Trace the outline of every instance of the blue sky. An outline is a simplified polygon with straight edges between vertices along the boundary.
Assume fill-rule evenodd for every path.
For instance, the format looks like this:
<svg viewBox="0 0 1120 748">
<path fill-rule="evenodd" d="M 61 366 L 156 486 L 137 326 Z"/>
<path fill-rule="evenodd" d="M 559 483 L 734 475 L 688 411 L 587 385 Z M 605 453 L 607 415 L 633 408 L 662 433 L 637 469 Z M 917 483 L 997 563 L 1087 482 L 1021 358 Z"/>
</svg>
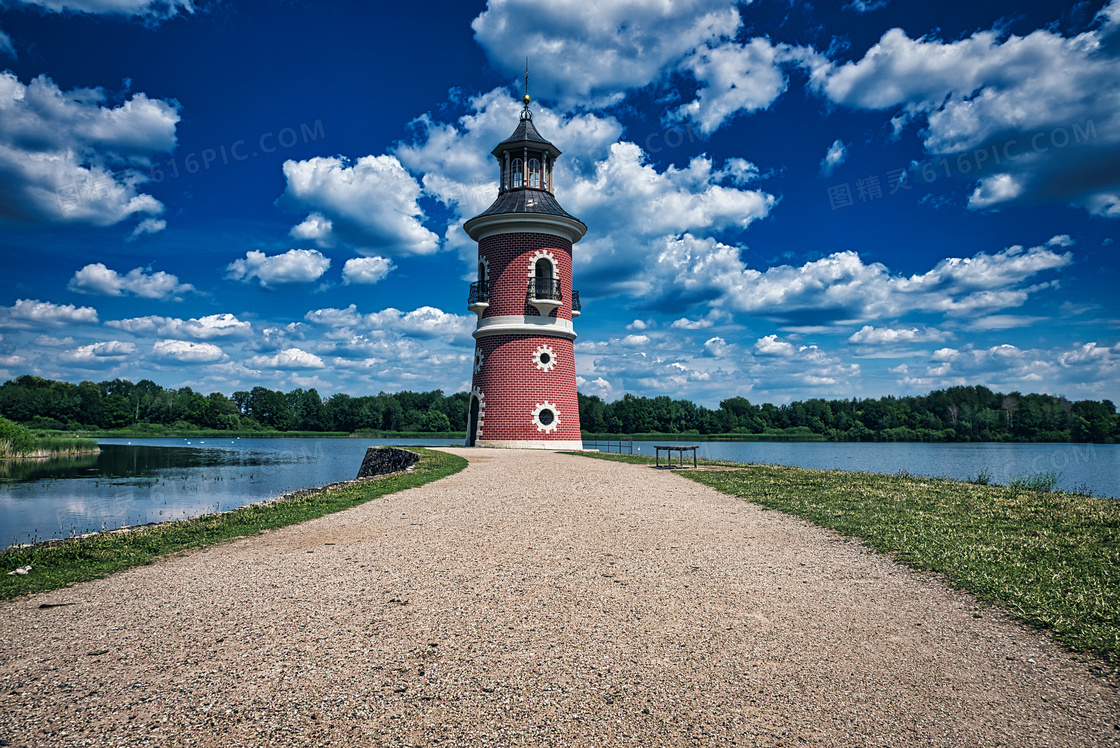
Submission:
<svg viewBox="0 0 1120 748">
<path fill-rule="evenodd" d="M 497 170 L 489 151 L 516 127 L 525 58 L 529 56 L 535 123 L 563 152 L 554 183 L 560 203 L 590 227 L 575 251 L 575 285 L 582 297 L 576 361 L 581 391 L 613 400 L 625 393 L 684 397 L 712 406 L 732 394 L 759 401 L 916 394 L 958 383 L 1120 401 L 1120 312 L 1116 234 L 1120 213 L 1120 3 L 939 3 L 643 2 L 541 3 L 537 0 L 429 3 L 389 9 L 378 4 L 116 0 L 0 1 L 0 380 L 28 373 L 76 381 L 125 377 L 202 390 L 315 387 L 323 394 L 469 387 L 475 317 L 465 309 L 476 249 L 460 226 L 497 196 Z"/>
</svg>

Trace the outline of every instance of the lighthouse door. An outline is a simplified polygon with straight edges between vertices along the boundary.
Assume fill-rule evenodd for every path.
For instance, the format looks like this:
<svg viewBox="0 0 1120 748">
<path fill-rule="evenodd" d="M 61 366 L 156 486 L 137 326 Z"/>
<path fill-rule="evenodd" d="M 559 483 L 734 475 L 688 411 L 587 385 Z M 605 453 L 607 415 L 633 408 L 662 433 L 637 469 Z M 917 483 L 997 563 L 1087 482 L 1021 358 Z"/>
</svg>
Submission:
<svg viewBox="0 0 1120 748">
<path fill-rule="evenodd" d="M 471 396 L 468 424 L 468 432 L 467 436 L 468 442 L 467 446 L 471 447 L 475 446 L 477 438 L 477 428 L 480 405 L 477 397 Z"/>
</svg>

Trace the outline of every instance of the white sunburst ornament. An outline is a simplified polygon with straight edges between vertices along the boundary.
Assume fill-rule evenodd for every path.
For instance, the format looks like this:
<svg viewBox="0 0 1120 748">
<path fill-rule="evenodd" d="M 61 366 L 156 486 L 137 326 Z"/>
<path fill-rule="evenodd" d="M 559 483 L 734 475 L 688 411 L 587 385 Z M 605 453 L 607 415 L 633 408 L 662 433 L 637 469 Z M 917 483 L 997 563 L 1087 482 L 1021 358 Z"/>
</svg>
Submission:
<svg viewBox="0 0 1120 748">
<path fill-rule="evenodd" d="M 478 403 L 478 410 L 476 428 L 475 434 L 476 438 L 481 437 L 485 419 L 486 403 L 484 394 L 478 387 L 473 387 L 470 394 L 473 399 L 477 399 Z M 469 414 L 468 416 L 468 429 L 469 427 Z"/>
<path fill-rule="evenodd" d="M 534 364 L 538 370 L 546 372 L 552 371 L 556 364 L 556 357 L 555 353 L 551 347 L 547 345 L 541 345 L 533 352 L 533 360 Z"/>
<path fill-rule="evenodd" d="M 485 357 L 480 349 L 476 349 L 474 361 L 474 373 L 477 373 L 481 371 Z"/>
<path fill-rule="evenodd" d="M 556 405 L 546 401 L 543 403 L 537 404 L 534 411 L 532 420 L 538 431 L 548 433 L 556 430 L 560 424 L 560 416 Z"/>
</svg>

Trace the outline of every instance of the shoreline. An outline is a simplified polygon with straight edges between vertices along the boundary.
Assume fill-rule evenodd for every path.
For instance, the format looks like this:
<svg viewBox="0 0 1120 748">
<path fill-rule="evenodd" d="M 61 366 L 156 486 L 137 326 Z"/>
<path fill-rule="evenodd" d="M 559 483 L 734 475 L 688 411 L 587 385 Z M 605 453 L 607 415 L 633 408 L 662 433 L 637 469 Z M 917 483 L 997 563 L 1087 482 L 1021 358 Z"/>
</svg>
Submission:
<svg viewBox="0 0 1120 748">
<path fill-rule="evenodd" d="M 276 505 L 288 501 L 308 498 L 355 484 L 364 483 L 408 473 L 414 471 L 415 465 L 403 470 L 379 475 L 334 482 L 321 486 L 298 490 L 259 501 L 243 504 L 237 507 L 218 512 L 209 512 L 193 516 L 133 525 L 125 525 L 116 528 L 73 535 L 65 538 L 54 538 L 34 543 L 14 543 L 0 550 L 0 557 L 12 552 L 41 549 L 55 548 L 103 536 L 124 535 L 152 529 L 187 523 L 206 518 L 220 518 L 247 508 L 261 508 Z"/>
<path fill-rule="evenodd" d="M 0 572 L 29 567 L 35 570 L 30 575 L 0 576 L 0 600 L 44 592 L 111 575 L 116 572 L 149 564 L 159 558 L 209 546 L 236 538 L 254 536 L 268 531 L 299 524 L 363 504 L 397 492 L 423 485 L 466 468 L 466 461 L 444 452 L 416 448 L 422 459 L 409 469 L 386 474 L 337 482 L 287 493 L 222 512 L 203 514 L 190 518 L 128 526 L 65 538 L 55 538 L 32 544 L 16 544 L 0 552 Z"/>
<path fill-rule="evenodd" d="M 32 460 L 43 460 L 58 457 L 81 456 L 85 455 L 98 454 L 102 451 L 100 447 L 93 449 L 62 450 L 60 451 L 40 451 L 29 453 L 14 455 L 0 456 L 0 460 L 5 461 Z"/>
</svg>

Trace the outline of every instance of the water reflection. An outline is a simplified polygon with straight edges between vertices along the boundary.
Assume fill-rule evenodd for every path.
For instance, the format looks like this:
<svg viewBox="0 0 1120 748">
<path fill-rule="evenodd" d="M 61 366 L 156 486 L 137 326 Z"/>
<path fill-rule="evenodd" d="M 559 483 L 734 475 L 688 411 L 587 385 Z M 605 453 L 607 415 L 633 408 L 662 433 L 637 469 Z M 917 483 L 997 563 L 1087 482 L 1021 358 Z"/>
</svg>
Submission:
<svg viewBox="0 0 1120 748">
<path fill-rule="evenodd" d="M 101 440 L 101 454 L 33 461 L 0 462 L 0 538 L 0 548 L 16 541 L 21 543 L 145 523 L 187 518 L 234 508 L 303 489 L 354 478 L 368 446 L 396 442 L 392 440 L 354 439 L 240 439 L 218 444 L 179 439 L 146 439 L 142 440 Z M 447 439 L 427 442 L 447 445 Z"/>
<path fill-rule="evenodd" d="M 43 460 L 22 460 L 0 461 L 0 481 L 16 482 L 55 479 L 94 478 L 110 479 L 155 476 L 172 469 L 194 469 L 220 466 L 278 464 L 296 461 L 290 453 L 175 446 L 128 445 L 102 445 L 100 454 L 50 458 Z"/>
<path fill-rule="evenodd" d="M 0 481 L 19 482 L 59 476 L 77 470 L 83 470 L 97 465 L 98 459 L 98 454 L 86 454 L 84 455 L 56 457 L 41 459 L 14 459 L 0 460 Z"/>
</svg>

